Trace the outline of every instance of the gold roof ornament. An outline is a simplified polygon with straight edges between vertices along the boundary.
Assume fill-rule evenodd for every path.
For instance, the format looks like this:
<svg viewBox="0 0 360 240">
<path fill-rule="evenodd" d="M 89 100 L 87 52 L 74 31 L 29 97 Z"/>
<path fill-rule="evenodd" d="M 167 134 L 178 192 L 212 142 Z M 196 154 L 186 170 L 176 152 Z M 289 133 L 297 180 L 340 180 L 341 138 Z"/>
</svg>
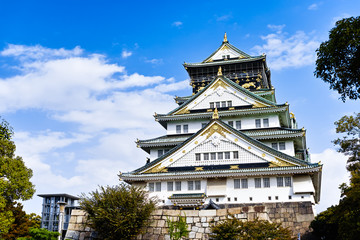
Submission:
<svg viewBox="0 0 360 240">
<path fill-rule="evenodd" d="M 223 74 L 222 75 L 222 70 L 221 66 L 219 66 L 217 76 L 222 76 Z"/>
<path fill-rule="evenodd" d="M 219 116 L 217 108 L 216 107 L 213 113 L 212 119 L 219 119 Z"/>
<path fill-rule="evenodd" d="M 223 42 L 226 43 L 228 42 L 227 37 L 227 35 L 225 31 L 224 38 Z"/>
</svg>

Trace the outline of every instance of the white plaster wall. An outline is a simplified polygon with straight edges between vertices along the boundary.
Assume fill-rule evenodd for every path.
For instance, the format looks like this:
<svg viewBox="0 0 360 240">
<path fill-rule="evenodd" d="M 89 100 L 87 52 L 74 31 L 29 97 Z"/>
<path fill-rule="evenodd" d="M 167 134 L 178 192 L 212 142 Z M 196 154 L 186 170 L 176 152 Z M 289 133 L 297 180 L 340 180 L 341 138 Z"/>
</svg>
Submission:
<svg viewBox="0 0 360 240">
<path fill-rule="evenodd" d="M 309 194 L 293 194 L 293 187 L 277 187 L 276 177 L 270 175 L 270 188 L 255 188 L 255 178 L 248 178 L 248 189 L 234 189 L 234 179 L 242 179 L 240 178 L 228 178 L 226 182 L 226 188 L 227 188 L 225 197 L 211 197 L 214 202 L 220 204 L 260 203 L 285 202 L 294 202 L 309 201 L 315 203 L 313 195 Z M 160 200 L 159 205 L 172 205 L 171 201 L 168 198 L 173 194 L 206 193 L 207 184 L 207 180 L 203 179 L 199 181 L 201 181 L 201 190 L 195 190 L 189 191 L 187 185 L 187 180 L 181 180 L 182 186 L 182 191 L 167 191 L 167 181 L 163 181 L 162 184 L 161 192 L 150 192 L 148 196 L 152 197 L 156 196 Z M 267 199 L 271 195 L 271 200 Z M 274 199 L 278 195 L 278 200 Z M 237 201 L 233 200 L 236 196 Z M 200 179 L 191 179 L 193 181 Z M 252 197 L 252 201 L 250 201 L 250 197 Z M 208 202 L 210 198 L 208 198 L 206 202 Z M 227 200 L 230 196 L 230 201 Z M 216 198 L 218 198 L 219 201 L 216 201 Z M 258 177 L 261 178 L 268 176 Z M 174 190 L 175 188 L 175 182 L 174 184 Z M 291 196 L 291 199 L 288 198 Z"/>
<path fill-rule="evenodd" d="M 294 142 L 292 141 L 281 141 L 273 140 L 275 141 L 270 141 L 262 142 L 266 145 L 270 147 L 271 147 L 271 143 L 273 143 L 277 142 L 277 143 L 281 142 L 285 142 L 285 150 L 277 150 L 291 156 L 295 156 Z"/>
<path fill-rule="evenodd" d="M 214 60 L 219 60 L 223 59 L 222 55 L 230 55 L 230 58 L 235 58 L 240 56 L 240 54 L 231 49 L 227 48 L 228 49 L 220 49 L 217 53 L 216 52 L 212 58 Z"/>
</svg>

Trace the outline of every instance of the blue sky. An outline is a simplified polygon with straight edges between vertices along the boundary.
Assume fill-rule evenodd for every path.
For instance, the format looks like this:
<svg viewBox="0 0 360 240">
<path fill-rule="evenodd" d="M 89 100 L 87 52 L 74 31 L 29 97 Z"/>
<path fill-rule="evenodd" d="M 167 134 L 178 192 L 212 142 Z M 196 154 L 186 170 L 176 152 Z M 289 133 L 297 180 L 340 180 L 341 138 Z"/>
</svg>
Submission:
<svg viewBox="0 0 360 240">
<path fill-rule="evenodd" d="M 289 102 L 291 111 L 295 113 L 299 126 L 307 128 L 307 142 L 314 162 L 324 162 L 322 198 L 317 210 L 322 211 L 339 200 L 338 184 L 347 180 L 345 168 L 346 157 L 337 153 L 331 142 L 336 136 L 333 123 L 343 115 L 359 112 L 360 103 L 355 101 L 340 102 L 338 94 L 328 89 L 328 85 L 313 76 L 316 49 L 327 37 L 336 20 L 346 17 L 360 15 L 360 2 L 355 0 L 319 1 L 106 1 L 0 1 L 0 115 L 14 126 L 17 152 L 34 172 L 33 180 L 38 193 L 67 193 L 76 195 L 94 190 L 100 185 L 113 185 L 118 183 L 117 172 L 133 170 L 145 163 L 146 154 L 134 144 L 135 138 L 144 139 L 165 134 L 165 130 L 152 118 L 153 112 L 166 113 L 176 106 L 172 97 L 189 95 L 191 91 L 182 62 L 201 62 L 221 44 L 224 32 L 227 32 L 229 42 L 245 52 L 254 55 L 266 53 L 278 102 Z M 41 214 L 41 198 L 34 196 L 32 200 L 25 202 L 25 210 Z"/>
</svg>

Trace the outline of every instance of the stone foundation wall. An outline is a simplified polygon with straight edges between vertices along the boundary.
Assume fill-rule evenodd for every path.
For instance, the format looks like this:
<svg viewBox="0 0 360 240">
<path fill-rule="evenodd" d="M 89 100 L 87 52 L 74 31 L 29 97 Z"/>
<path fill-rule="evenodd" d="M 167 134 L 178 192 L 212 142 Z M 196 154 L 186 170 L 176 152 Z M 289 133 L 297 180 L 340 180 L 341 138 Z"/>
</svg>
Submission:
<svg viewBox="0 0 360 240">
<path fill-rule="evenodd" d="M 283 227 L 286 227 L 292 230 L 294 237 L 299 233 L 302 235 L 306 233 L 311 222 L 314 218 L 313 208 L 311 202 L 297 203 L 275 203 L 253 204 L 246 204 L 215 210 L 180 210 L 158 209 L 152 215 L 152 221 L 149 227 L 146 228 L 144 234 L 139 236 L 138 239 L 150 239 L 165 240 L 169 239 L 168 230 L 166 222 L 168 216 L 172 220 L 177 220 L 179 215 L 186 216 L 189 232 L 189 239 L 199 240 L 202 239 L 209 239 L 210 227 L 213 222 L 224 220 L 228 214 L 232 214 L 236 217 L 245 221 L 250 221 L 255 219 L 266 220 L 273 222 L 281 222 Z M 82 240 L 87 239 L 96 239 L 96 235 L 90 228 L 86 228 L 83 224 L 86 216 L 84 212 L 80 210 L 73 210 L 68 230 L 66 235 L 66 239 Z"/>
</svg>

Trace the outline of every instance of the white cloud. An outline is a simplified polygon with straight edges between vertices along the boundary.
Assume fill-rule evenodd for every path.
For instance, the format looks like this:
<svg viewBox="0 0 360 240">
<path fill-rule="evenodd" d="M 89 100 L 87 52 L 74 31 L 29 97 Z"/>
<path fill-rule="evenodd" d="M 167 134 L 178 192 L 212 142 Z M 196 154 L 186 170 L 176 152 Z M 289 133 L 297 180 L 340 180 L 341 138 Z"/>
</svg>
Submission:
<svg viewBox="0 0 360 240">
<path fill-rule="evenodd" d="M 340 198 L 340 194 L 339 185 L 343 183 L 349 183 L 349 174 L 346 169 L 346 165 L 347 157 L 344 155 L 335 151 L 334 149 L 327 149 L 323 151 L 323 152 L 311 155 L 312 162 L 317 162 L 321 161 L 323 165 L 322 178 L 322 184 L 320 204 L 315 207 L 318 213 L 325 210 L 332 205 L 338 204 Z"/>
<path fill-rule="evenodd" d="M 183 24 L 184 23 L 180 21 L 176 21 L 172 23 L 172 26 L 179 27 L 181 27 Z"/>
<path fill-rule="evenodd" d="M 157 59 L 153 58 L 155 59 L 145 59 L 145 62 L 150 63 L 156 65 L 163 64 L 163 59 Z"/>
<path fill-rule="evenodd" d="M 232 15 L 230 14 L 226 14 L 228 15 L 224 15 L 216 17 L 216 20 L 219 21 L 226 21 L 232 18 Z"/>
<path fill-rule="evenodd" d="M 310 65 L 315 63 L 316 56 L 315 51 L 318 47 L 320 43 L 312 33 L 308 34 L 302 31 L 298 31 L 294 34 L 289 36 L 289 34 L 282 31 L 285 25 L 268 25 L 269 28 L 277 31 L 275 33 L 271 33 L 265 36 L 263 36 L 260 38 L 266 42 L 262 45 L 257 45 L 252 49 L 259 54 L 266 53 L 268 57 L 269 65 L 271 65 L 273 69 L 279 70 L 284 68 L 295 67 L 300 67 Z"/>
<path fill-rule="evenodd" d="M 315 4 L 311 4 L 308 8 L 308 10 L 317 10 L 318 8 L 318 4 L 314 3 Z"/>
<path fill-rule="evenodd" d="M 126 58 L 130 57 L 133 53 L 131 51 L 123 50 L 122 53 L 122 58 L 126 59 Z"/>
</svg>

